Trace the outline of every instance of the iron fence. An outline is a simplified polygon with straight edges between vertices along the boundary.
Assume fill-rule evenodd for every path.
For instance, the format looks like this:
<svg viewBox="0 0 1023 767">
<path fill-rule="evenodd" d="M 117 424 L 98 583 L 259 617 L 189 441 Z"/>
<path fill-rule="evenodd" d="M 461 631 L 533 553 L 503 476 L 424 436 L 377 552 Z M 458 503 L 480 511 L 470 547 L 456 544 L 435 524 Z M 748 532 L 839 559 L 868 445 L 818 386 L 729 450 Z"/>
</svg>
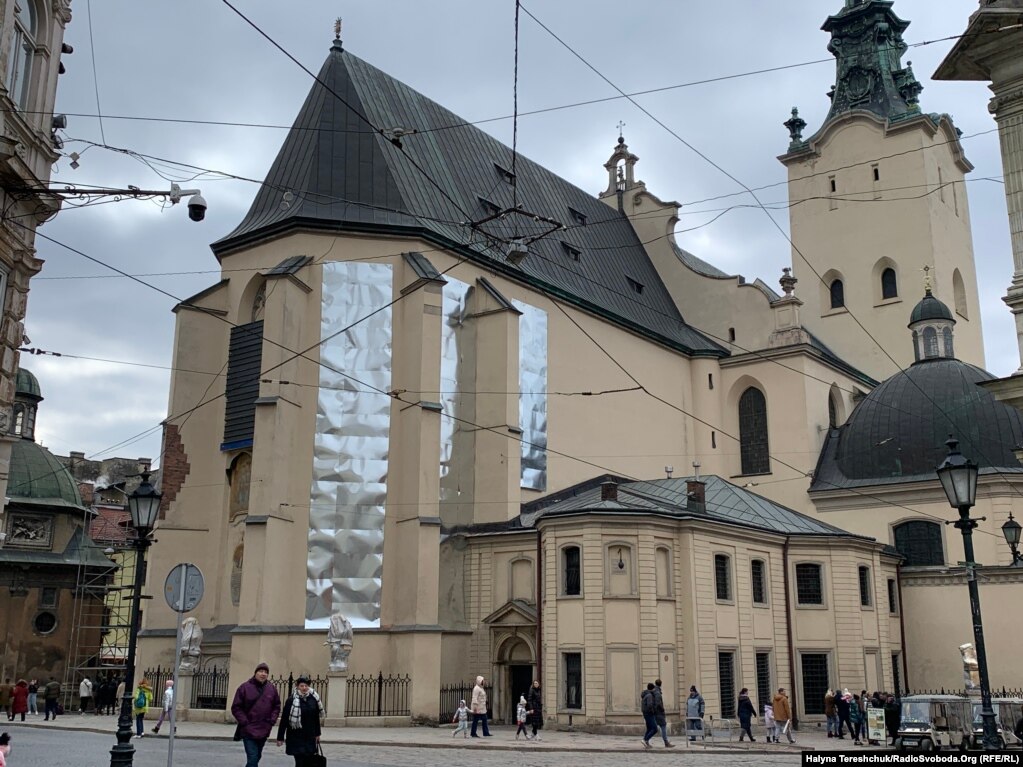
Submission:
<svg viewBox="0 0 1023 767">
<path fill-rule="evenodd" d="M 173 679 L 173 667 L 163 668 L 161 665 L 156 667 L 144 670 L 141 678 L 136 683 L 140 682 L 142 677 L 146 680 L 153 691 L 155 706 L 162 706 L 163 695 L 165 687 L 165 681 Z M 130 691 L 133 696 L 135 691 Z"/>
<path fill-rule="evenodd" d="M 282 710 L 287 698 L 293 694 L 296 678 L 291 671 L 287 676 L 269 677 L 268 681 L 276 687 L 282 702 Z M 310 683 L 310 688 L 315 691 L 318 695 L 325 712 L 329 714 L 328 701 L 328 677 L 309 677 Z"/>
<path fill-rule="evenodd" d="M 972 693 L 964 688 L 939 688 L 937 689 L 920 689 L 906 690 L 902 691 L 902 696 L 917 695 L 956 695 L 970 698 Z M 992 687 L 990 691 L 993 698 L 1023 698 L 1023 688 Z M 979 697 L 980 692 L 978 687 L 972 694 L 973 696 Z"/>
<path fill-rule="evenodd" d="M 412 681 L 410 675 L 384 677 L 381 671 L 377 676 L 363 676 L 348 678 L 346 690 L 346 708 L 345 715 L 350 717 L 367 716 L 410 716 L 410 697 Z"/>
<path fill-rule="evenodd" d="M 190 708 L 212 710 L 226 710 L 228 705 L 228 696 L 229 674 L 228 669 L 219 669 L 215 667 L 193 673 Z"/>
<path fill-rule="evenodd" d="M 474 683 L 459 682 L 454 684 L 442 685 L 440 689 L 440 695 L 439 720 L 441 724 L 451 722 L 462 700 L 466 701 L 467 705 L 471 705 L 471 696 Z M 493 716 L 492 710 L 493 690 L 492 685 L 485 684 L 484 689 L 487 696 L 488 706 L 487 715 L 490 720 Z"/>
</svg>

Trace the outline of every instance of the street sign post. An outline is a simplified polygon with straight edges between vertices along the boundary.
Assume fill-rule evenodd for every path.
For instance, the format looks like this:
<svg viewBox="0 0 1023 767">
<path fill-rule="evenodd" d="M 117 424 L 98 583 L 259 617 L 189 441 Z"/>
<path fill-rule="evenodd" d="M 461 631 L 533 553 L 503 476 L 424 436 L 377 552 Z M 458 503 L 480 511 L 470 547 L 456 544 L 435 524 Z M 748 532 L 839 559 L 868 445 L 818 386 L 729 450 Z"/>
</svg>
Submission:
<svg viewBox="0 0 1023 767">
<path fill-rule="evenodd" d="M 167 603 L 177 615 L 176 643 L 174 664 L 172 704 L 170 709 L 168 754 L 167 761 L 168 767 L 172 767 L 176 724 L 176 710 L 178 701 L 180 660 L 182 640 L 182 615 L 192 610 L 200 603 L 204 592 L 204 578 L 198 567 L 189 563 L 181 563 L 173 568 L 166 578 L 164 592 Z M 157 691 L 162 695 L 164 691 Z"/>
</svg>

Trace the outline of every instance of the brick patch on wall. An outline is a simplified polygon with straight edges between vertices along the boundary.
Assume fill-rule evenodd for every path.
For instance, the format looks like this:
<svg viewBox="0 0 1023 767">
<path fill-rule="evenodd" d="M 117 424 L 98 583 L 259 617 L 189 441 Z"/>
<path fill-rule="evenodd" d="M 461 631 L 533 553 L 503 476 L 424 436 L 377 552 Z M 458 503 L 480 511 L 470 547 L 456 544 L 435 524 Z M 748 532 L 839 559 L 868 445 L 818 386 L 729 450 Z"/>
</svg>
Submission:
<svg viewBox="0 0 1023 767">
<path fill-rule="evenodd" d="M 161 470 L 161 488 L 162 496 L 160 510 L 160 519 L 165 518 L 170 505 L 175 499 L 190 471 L 190 465 L 181 438 L 178 426 L 173 424 L 164 424 Z"/>
</svg>

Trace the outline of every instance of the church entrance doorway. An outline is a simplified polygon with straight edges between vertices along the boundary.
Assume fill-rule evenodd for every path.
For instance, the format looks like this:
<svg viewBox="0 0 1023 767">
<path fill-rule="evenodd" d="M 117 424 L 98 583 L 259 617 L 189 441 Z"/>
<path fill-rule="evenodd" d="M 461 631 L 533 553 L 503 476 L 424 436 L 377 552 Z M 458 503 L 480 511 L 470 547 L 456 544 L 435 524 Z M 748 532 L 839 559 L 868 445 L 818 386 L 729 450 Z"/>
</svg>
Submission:
<svg viewBox="0 0 1023 767">
<path fill-rule="evenodd" d="M 517 707 L 520 696 L 528 696 L 528 692 L 533 680 L 533 667 L 529 665 L 508 665 L 508 699 L 510 703 L 509 714 L 507 718 L 507 723 L 515 723 Z"/>
</svg>

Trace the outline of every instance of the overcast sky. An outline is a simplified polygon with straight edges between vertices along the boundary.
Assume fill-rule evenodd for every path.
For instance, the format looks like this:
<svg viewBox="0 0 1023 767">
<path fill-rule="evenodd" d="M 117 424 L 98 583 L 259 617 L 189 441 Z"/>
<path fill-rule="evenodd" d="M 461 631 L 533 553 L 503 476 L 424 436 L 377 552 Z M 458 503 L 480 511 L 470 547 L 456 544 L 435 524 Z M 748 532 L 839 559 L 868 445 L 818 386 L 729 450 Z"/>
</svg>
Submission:
<svg viewBox="0 0 1023 767">
<path fill-rule="evenodd" d="M 57 111 L 69 114 L 65 151 L 81 154 L 76 171 L 62 157 L 52 183 L 169 189 L 169 178 L 186 179 L 187 172 L 86 145 L 81 139 L 240 176 L 262 179 L 286 134 L 283 129 L 162 122 L 121 117 L 291 125 L 312 80 L 219 0 L 178 0 L 166 4 L 127 0 L 75 0 L 66 39 L 74 48 L 59 83 Z M 775 157 L 786 150 L 789 136 L 781 124 L 796 104 L 814 132 L 827 112 L 835 69 L 821 25 L 843 0 L 732 0 L 728 3 L 688 0 L 526 0 L 525 6 L 599 71 L 628 93 L 824 59 L 828 61 L 637 97 L 662 122 L 750 187 L 778 185 L 762 193 L 764 203 L 786 201 L 785 170 Z M 40 237 L 36 247 L 46 266 L 33 281 L 26 326 L 32 346 L 57 352 L 154 366 L 142 367 L 83 359 L 22 356 L 22 364 L 37 373 L 44 396 L 37 435 L 53 452 L 158 457 L 160 445 L 159 423 L 166 415 L 175 300 L 112 272 Z M 308 69 L 318 71 L 332 42 L 334 16 L 343 15 L 345 48 L 471 121 L 507 116 L 512 106 L 514 0 L 368 0 L 232 1 Z M 607 185 L 603 165 L 612 151 L 620 119 L 631 150 L 641 158 L 636 173 L 659 198 L 686 203 L 680 229 L 708 222 L 723 207 L 749 198 L 698 202 L 738 191 L 737 186 L 627 101 L 620 99 L 519 118 L 519 151 L 595 195 Z M 213 175 L 182 184 L 200 187 L 210 207 L 205 222 L 191 223 L 183 206 L 164 209 L 152 202 L 130 200 L 78 209 L 67 207 L 39 232 L 135 275 L 188 271 L 141 278 L 181 299 L 218 281 L 218 265 L 207 245 L 230 231 L 245 214 L 258 186 Z M 925 88 L 920 99 L 924 112 L 949 112 L 964 134 L 963 147 L 976 167 L 968 184 L 989 370 L 1006 376 L 1019 365 L 1010 314 L 1001 299 L 1013 273 L 1002 183 L 1000 156 L 984 83 L 933 83 L 929 77 L 952 45 L 951 40 L 912 47 L 907 57 Z M 617 93 L 524 13 L 520 22 L 519 109 L 523 112 L 613 96 Z M 758 209 L 737 209 L 678 239 L 683 246 L 724 270 L 775 283 L 790 259 L 790 246 Z M 896 0 L 895 12 L 912 23 L 904 37 L 912 46 L 963 32 L 976 0 Z M 480 126 L 510 145 L 511 120 L 501 119 Z M 774 214 L 787 230 L 787 211 Z M 119 444 L 151 428 L 149 436 Z"/>
</svg>

